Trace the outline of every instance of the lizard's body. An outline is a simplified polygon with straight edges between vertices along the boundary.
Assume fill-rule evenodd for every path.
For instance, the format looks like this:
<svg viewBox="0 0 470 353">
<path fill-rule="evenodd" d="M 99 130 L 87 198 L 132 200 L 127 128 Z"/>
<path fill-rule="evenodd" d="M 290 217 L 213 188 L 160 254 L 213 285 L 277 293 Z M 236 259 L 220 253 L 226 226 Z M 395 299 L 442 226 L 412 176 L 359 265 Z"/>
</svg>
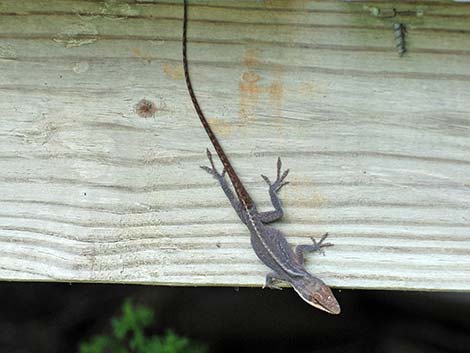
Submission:
<svg viewBox="0 0 470 353">
<path fill-rule="evenodd" d="M 211 167 L 201 167 L 216 178 L 239 217 L 249 230 L 251 235 L 251 244 L 258 258 L 273 271 L 266 276 L 266 286 L 272 288 L 279 288 L 273 283 L 278 280 L 290 283 L 294 289 L 306 302 L 315 307 L 333 314 L 339 314 L 340 308 L 330 289 L 324 282 L 310 274 L 304 267 L 304 252 L 320 251 L 322 247 L 331 246 L 331 244 L 323 243 L 326 233 L 318 243 L 312 238 L 314 244 L 306 245 L 300 245 L 292 249 L 282 232 L 268 225 L 270 223 L 280 219 L 283 215 L 283 211 L 277 192 L 288 183 L 283 181 L 287 176 L 288 170 L 281 174 L 281 160 L 278 158 L 277 169 L 277 180 L 272 184 L 267 177 L 262 176 L 269 186 L 269 192 L 274 210 L 267 212 L 258 212 L 255 204 L 236 173 L 206 119 L 200 107 L 193 90 L 189 74 L 186 51 L 187 15 L 187 4 L 185 0 L 184 5 L 183 32 L 183 63 L 186 82 L 191 99 L 203 126 L 217 153 L 224 167 L 223 173 L 219 173 L 215 167 L 209 149 L 207 153 Z M 225 178 L 227 172 L 237 196 L 234 195 Z"/>
</svg>

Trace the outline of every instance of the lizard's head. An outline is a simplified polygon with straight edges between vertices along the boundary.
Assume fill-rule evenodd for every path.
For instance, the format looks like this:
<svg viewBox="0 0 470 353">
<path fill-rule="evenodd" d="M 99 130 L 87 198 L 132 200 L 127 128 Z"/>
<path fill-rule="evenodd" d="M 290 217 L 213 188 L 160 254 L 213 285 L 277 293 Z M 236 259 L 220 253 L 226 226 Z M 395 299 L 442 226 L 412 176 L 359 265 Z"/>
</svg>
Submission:
<svg viewBox="0 0 470 353">
<path fill-rule="evenodd" d="M 324 283 L 320 280 L 310 275 L 296 280 L 292 283 L 294 289 L 300 296 L 303 300 L 314 307 L 327 312 L 331 314 L 339 314 L 341 310 L 339 304 L 333 294 L 330 288 Z"/>
</svg>

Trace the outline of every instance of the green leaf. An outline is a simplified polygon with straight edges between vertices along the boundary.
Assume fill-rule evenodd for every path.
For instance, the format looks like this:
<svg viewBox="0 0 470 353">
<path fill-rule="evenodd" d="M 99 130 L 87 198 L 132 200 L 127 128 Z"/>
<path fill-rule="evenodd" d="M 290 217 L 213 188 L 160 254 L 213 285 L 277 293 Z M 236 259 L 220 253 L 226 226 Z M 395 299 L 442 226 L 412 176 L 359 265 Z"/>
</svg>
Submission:
<svg viewBox="0 0 470 353">
<path fill-rule="evenodd" d="M 131 299 L 126 299 L 123 305 L 122 310 L 122 316 L 118 318 L 112 318 L 112 325 L 114 334 L 117 338 L 122 340 L 129 334 L 135 336 L 139 331 L 142 335 L 142 331 L 147 327 L 152 324 L 154 318 L 154 314 L 149 308 L 141 306 L 134 306 Z"/>
<path fill-rule="evenodd" d="M 109 349 L 110 348 L 112 344 L 112 340 L 110 337 L 103 335 L 99 335 L 92 337 L 89 342 L 85 342 L 80 345 L 80 353 L 105 353 L 107 348 Z"/>
<path fill-rule="evenodd" d="M 127 299 L 123 304 L 122 309 L 122 313 L 120 317 L 112 318 L 111 322 L 113 331 L 113 336 L 99 335 L 91 338 L 89 342 L 82 343 L 80 347 L 80 353 L 206 353 L 207 349 L 205 346 L 195 343 L 187 338 L 178 335 L 170 330 L 166 332 L 164 336 L 145 336 L 144 330 L 154 322 L 154 314 L 152 310 L 146 307 L 134 305 L 131 299 Z"/>
</svg>

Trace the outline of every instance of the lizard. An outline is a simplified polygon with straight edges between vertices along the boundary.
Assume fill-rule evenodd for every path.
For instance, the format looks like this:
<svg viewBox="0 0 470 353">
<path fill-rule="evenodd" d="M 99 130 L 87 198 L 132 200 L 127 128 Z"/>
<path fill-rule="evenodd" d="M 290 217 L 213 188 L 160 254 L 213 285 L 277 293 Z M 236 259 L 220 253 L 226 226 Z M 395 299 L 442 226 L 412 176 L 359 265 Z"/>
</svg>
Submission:
<svg viewBox="0 0 470 353">
<path fill-rule="evenodd" d="M 250 232 L 251 245 L 258 258 L 272 270 L 267 275 L 263 288 L 283 289 L 276 284 L 281 281 L 289 283 L 302 299 L 312 306 L 332 314 L 339 314 L 341 309 L 331 290 L 323 281 L 309 273 L 304 266 L 304 253 L 309 252 L 323 252 L 323 248 L 333 245 L 324 241 L 329 233 L 324 234 L 318 242 L 311 236 L 313 244 L 303 245 L 298 245 L 293 248 L 289 245 L 283 232 L 268 225 L 282 218 L 284 212 L 279 198 L 277 194 L 282 187 L 289 183 L 285 180 L 289 172 L 289 168 L 281 173 L 282 165 L 281 158 L 277 159 L 277 177 L 273 183 L 268 177 L 260 175 L 269 186 L 269 194 L 274 210 L 263 212 L 259 212 L 254 202 L 234 169 L 207 120 L 201 108 L 194 92 L 189 73 L 187 54 L 187 0 L 184 1 L 182 52 L 184 73 L 187 89 L 195 110 L 223 166 L 222 173 L 216 169 L 211 152 L 207 148 L 207 157 L 211 166 L 201 166 L 201 168 L 214 177 L 218 182 L 241 221 L 245 224 Z M 236 195 L 235 196 L 225 177 L 227 173 Z"/>
</svg>

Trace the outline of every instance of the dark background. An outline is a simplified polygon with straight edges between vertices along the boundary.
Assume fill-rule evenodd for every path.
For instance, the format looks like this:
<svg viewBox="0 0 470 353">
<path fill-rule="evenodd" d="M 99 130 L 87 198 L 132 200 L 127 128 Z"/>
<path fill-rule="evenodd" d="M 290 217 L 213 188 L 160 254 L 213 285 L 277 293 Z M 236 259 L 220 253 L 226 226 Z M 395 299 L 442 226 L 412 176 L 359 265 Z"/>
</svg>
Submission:
<svg viewBox="0 0 470 353">
<path fill-rule="evenodd" d="M 110 332 L 110 317 L 118 315 L 124 298 L 131 297 L 138 303 L 148 305 L 155 310 L 157 322 L 151 333 L 159 333 L 171 328 L 179 334 L 207 343 L 211 352 L 362 352 L 408 352 L 470 352 L 470 295 L 465 293 L 440 293 L 350 290 L 334 291 L 344 311 L 337 317 L 319 311 L 306 304 L 290 288 L 281 291 L 252 288 L 202 288 L 85 284 L 39 283 L 14 283 L 2 282 L 0 286 L 2 309 L 0 320 L 0 353 L 46 352 L 50 353 L 77 352 L 79 343 L 95 334 Z"/>
</svg>

